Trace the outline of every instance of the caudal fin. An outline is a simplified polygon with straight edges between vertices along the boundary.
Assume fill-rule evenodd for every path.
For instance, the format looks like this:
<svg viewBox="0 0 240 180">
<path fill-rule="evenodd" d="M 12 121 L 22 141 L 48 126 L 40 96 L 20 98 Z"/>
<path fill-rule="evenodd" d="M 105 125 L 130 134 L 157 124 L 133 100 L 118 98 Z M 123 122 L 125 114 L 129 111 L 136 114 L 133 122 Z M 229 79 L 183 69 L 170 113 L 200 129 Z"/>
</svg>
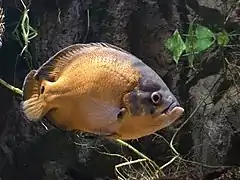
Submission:
<svg viewBox="0 0 240 180">
<path fill-rule="evenodd" d="M 20 105 L 20 107 L 23 112 L 27 118 L 28 119 L 31 121 L 36 121 L 41 119 L 45 114 L 45 112 L 44 111 L 46 107 L 46 103 L 43 98 L 40 97 L 40 94 L 41 82 L 35 79 L 34 75 L 36 74 L 36 70 L 31 70 L 26 77 L 24 81 L 22 91 L 23 89 L 23 100 Z"/>
</svg>

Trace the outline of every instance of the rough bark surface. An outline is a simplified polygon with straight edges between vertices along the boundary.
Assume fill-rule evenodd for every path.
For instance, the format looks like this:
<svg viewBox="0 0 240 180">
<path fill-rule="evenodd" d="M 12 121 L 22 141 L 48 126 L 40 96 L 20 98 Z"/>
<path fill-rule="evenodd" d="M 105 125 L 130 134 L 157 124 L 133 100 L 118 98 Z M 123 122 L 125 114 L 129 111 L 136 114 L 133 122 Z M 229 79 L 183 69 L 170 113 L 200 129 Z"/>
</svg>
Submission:
<svg viewBox="0 0 240 180">
<path fill-rule="evenodd" d="M 234 2 L 228 2 L 223 5 L 223 1 L 171 0 L 91 0 L 44 0 L 40 1 L 32 0 L 29 15 L 31 25 L 38 31 L 38 36 L 31 41 L 29 48 L 34 68 L 38 67 L 56 52 L 65 47 L 74 43 L 103 41 L 117 45 L 129 51 L 141 59 L 155 70 L 164 80 L 176 96 L 185 109 L 185 115 L 171 126 L 162 130 L 158 133 L 170 140 L 177 127 L 198 108 L 190 120 L 178 134 L 175 145 L 185 159 L 213 166 L 234 165 L 239 167 L 240 161 L 238 154 L 239 150 L 240 110 L 239 75 L 240 69 L 237 69 L 240 65 L 237 55 L 233 57 L 234 51 L 224 52 L 217 48 L 205 53 L 201 58 L 200 70 L 193 73 L 187 66 L 185 58 L 177 67 L 170 54 L 164 47 L 164 43 L 172 34 L 176 28 L 181 32 L 186 32 L 187 26 L 196 14 L 203 18 L 202 23 L 206 25 L 212 24 L 222 26 L 226 12 Z M 99 152 L 107 150 L 112 153 L 122 153 L 122 148 L 115 143 L 93 137 L 85 136 L 77 137 L 59 130 L 46 121 L 47 131 L 41 123 L 31 123 L 24 119 L 19 109 L 20 98 L 0 85 L 0 179 L 5 180 L 22 179 L 26 180 L 81 179 L 116 179 L 113 166 L 120 162 L 119 158 L 104 155 Z M 5 12 L 5 33 L 2 40 L 3 45 L 0 51 L 0 77 L 20 88 L 26 74 L 29 70 L 26 59 L 18 55 L 21 51 L 21 47 L 12 34 L 21 14 L 18 9 L 22 8 L 20 1 L 4 0 L 2 6 Z M 177 162 L 168 167 L 169 176 L 175 176 L 179 179 L 207 179 L 211 180 L 224 179 L 239 179 L 240 173 L 238 168 L 214 168 L 188 162 L 180 162 L 180 169 Z M 168 145 L 161 140 L 153 140 L 154 134 L 129 143 L 160 164 L 169 161 L 171 153 Z M 231 30 L 238 26 L 238 8 L 229 15 L 229 23 L 225 24 L 226 29 Z M 222 57 L 226 57 L 232 60 L 232 64 L 225 64 Z M 125 154 L 137 157 L 128 150 L 124 149 Z M 77 139 L 81 146 L 73 143 Z"/>
</svg>

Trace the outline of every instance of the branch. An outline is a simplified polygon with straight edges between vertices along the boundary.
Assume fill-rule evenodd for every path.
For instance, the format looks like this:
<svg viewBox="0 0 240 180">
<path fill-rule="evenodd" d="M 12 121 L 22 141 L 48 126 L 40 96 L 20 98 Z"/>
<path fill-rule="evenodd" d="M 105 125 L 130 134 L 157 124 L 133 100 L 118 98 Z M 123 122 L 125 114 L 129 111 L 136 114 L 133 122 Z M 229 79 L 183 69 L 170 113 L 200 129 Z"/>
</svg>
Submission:
<svg viewBox="0 0 240 180">
<path fill-rule="evenodd" d="M 0 6 L 0 49 L 2 46 L 2 38 L 5 30 L 4 21 L 4 16 L 5 18 L 3 10 Z"/>
<path fill-rule="evenodd" d="M 2 79 L 0 77 L 0 84 L 1 84 L 5 87 L 17 94 L 22 96 L 23 92 L 22 94 L 22 90 L 11 85 Z"/>
</svg>

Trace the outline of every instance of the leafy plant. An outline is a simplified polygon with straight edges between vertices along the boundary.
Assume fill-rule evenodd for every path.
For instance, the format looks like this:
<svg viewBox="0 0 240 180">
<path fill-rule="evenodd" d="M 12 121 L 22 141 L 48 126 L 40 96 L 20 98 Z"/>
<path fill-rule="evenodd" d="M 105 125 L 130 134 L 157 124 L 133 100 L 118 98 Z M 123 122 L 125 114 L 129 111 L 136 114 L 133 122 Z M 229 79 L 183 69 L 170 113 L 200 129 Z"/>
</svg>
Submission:
<svg viewBox="0 0 240 180">
<path fill-rule="evenodd" d="M 175 30 L 175 31 L 172 37 L 168 39 L 165 45 L 173 54 L 173 57 L 176 63 L 178 63 L 178 61 L 183 52 L 186 48 L 186 46 L 181 37 L 178 30 Z"/>
<path fill-rule="evenodd" d="M 169 50 L 170 50 L 173 56 L 174 61 L 175 61 L 177 65 L 181 56 L 188 56 L 188 62 L 191 67 L 193 67 L 194 57 L 195 55 L 208 49 L 217 41 L 217 45 L 223 46 L 227 45 L 229 42 L 229 35 L 226 31 L 220 32 L 217 34 L 215 34 L 208 28 L 199 24 L 194 24 L 194 21 L 189 25 L 188 34 L 184 36 L 186 36 L 185 41 L 185 43 L 178 31 L 179 30 L 175 30 L 175 31 L 171 37 L 165 42 L 165 47 Z M 185 50 L 186 54 L 182 54 Z"/>
<path fill-rule="evenodd" d="M 28 14 L 29 10 L 25 4 L 24 4 L 23 0 L 21 0 L 21 1 L 23 8 L 22 15 L 14 31 L 13 30 L 13 34 L 19 42 L 22 47 L 22 50 L 20 54 L 22 57 L 23 52 L 27 53 L 31 60 L 31 56 L 29 52 L 28 51 L 28 46 L 31 40 L 37 36 L 38 34 L 36 30 L 30 26 L 29 22 L 29 18 Z M 32 68 L 32 64 L 30 59 L 30 64 L 28 64 L 30 68 Z M 19 30 L 17 29 L 20 28 Z M 21 39 L 20 37 L 21 34 Z M 22 42 L 21 40 L 22 37 Z"/>
</svg>

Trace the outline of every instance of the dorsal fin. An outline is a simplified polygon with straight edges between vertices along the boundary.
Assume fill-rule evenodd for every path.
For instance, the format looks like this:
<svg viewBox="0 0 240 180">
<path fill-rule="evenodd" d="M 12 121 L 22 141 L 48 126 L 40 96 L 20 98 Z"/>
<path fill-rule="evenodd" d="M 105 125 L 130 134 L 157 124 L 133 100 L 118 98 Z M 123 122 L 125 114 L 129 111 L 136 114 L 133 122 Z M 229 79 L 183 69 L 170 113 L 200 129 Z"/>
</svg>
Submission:
<svg viewBox="0 0 240 180">
<path fill-rule="evenodd" d="M 57 80 L 66 66 L 70 65 L 71 63 L 75 58 L 77 56 L 82 53 L 86 50 L 90 48 L 96 47 L 105 47 L 114 49 L 128 54 L 130 53 L 114 45 L 106 43 L 100 42 L 94 42 L 96 43 L 80 44 L 74 44 L 67 47 L 61 50 L 54 55 L 48 60 L 38 69 L 36 75 L 34 76 L 38 79 L 45 79 L 53 82 Z"/>
</svg>

